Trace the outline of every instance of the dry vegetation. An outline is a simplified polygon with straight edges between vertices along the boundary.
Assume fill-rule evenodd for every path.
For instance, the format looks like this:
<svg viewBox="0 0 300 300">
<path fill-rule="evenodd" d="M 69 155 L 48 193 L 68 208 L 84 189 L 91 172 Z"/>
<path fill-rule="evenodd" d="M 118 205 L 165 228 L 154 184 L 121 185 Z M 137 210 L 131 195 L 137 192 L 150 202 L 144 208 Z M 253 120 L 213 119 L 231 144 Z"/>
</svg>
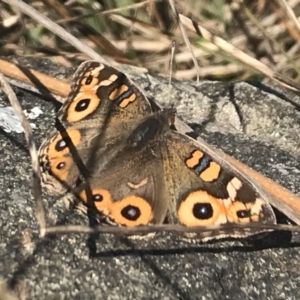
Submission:
<svg viewBox="0 0 300 300">
<path fill-rule="evenodd" d="M 105 56 L 109 56 L 120 62 L 141 66 L 167 74 L 169 73 L 170 52 L 172 41 L 176 40 L 174 71 L 173 76 L 182 79 L 195 79 L 197 72 L 192 59 L 192 55 L 185 43 L 168 1 L 98 0 L 71 0 L 67 1 L 51 0 L 33 0 L 25 1 L 42 14 L 63 27 L 86 44 Z M 300 27 L 297 17 L 300 11 L 300 0 L 279 0 L 275 1 L 259 0 L 254 1 L 226 0 L 179 0 L 174 2 L 178 12 L 185 16 L 189 16 L 205 29 L 226 41 L 285 77 L 298 80 L 300 67 L 299 48 Z M 61 64 L 68 66 L 77 61 L 84 61 L 87 57 L 32 19 L 2 2 L 0 6 L 0 55 L 28 55 L 49 57 Z M 226 50 L 222 50 L 213 43 L 191 31 L 186 30 L 200 68 L 200 78 L 231 81 L 256 79 L 261 80 L 265 77 L 259 72 L 252 68 L 252 64 L 242 63 L 234 51 L 229 56 Z"/>
</svg>

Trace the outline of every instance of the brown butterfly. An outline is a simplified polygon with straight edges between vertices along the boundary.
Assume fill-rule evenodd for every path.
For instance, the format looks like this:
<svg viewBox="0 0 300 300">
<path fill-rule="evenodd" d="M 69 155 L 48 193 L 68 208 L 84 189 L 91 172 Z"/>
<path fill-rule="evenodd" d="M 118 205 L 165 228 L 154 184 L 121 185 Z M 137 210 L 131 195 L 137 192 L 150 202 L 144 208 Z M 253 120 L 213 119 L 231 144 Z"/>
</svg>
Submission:
<svg viewBox="0 0 300 300">
<path fill-rule="evenodd" d="M 209 146 L 182 133 L 178 129 L 175 120 L 176 111 L 172 108 L 161 109 L 144 95 L 123 73 L 109 66 L 93 61 L 87 61 L 80 66 L 75 74 L 70 93 L 57 115 L 57 129 L 43 143 L 39 151 L 39 156 L 42 173 L 43 184 L 49 194 L 60 194 L 71 193 L 73 200 L 84 204 L 93 209 L 108 223 L 129 227 L 164 223 L 184 225 L 188 227 L 195 226 L 222 225 L 229 230 L 232 224 L 258 222 L 266 224 L 276 224 L 276 219 L 272 208 L 263 194 L 242 173 L 219 158 Z M 188 236 L 205 239 L 228 236 L 233 237 L 247 236 L 259 232 L 255 230 L 244 231 L 228 230 L 206 236 L 198 232 Z"/>
</svg>

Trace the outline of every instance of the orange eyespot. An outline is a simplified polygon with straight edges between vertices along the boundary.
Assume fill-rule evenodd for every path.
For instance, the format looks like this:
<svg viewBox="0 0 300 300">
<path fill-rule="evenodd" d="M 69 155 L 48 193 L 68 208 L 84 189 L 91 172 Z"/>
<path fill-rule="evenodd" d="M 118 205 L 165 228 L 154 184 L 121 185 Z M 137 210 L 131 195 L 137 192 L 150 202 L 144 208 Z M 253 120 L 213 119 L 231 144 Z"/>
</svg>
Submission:
<svg viewBox="0 0 300 300">
<path fill-rule="evenodd" d="M 86 90 L 88 91 L 78 93 L 74 98 L 72 102 L 69 106 L 67 110 L 67 115 L 66 120 L 71 123 L 80 121 L 81 120 L 92 113 L 97 109 L 100 104 L 100 98 L 91 90 Z"/>
<path fill-rule="evenodd" d="M 97 77 L 95 77 L 91 74 L 87 75 L 89 76 L 84 77 L 81 81 L 81 85 L 80 90 L 81 92 L 84 91 L 90 90 L 96 86 L 98 85 L 99 81 Z"/>
<path fill-rule="evenodd" d="M 69 137 L 72 142 L 73 145 L 76 146 L 80 143 L 81 137 L 81 135 L 79 131 L 75 129 L 70 129 L 65 132 L 67 138 L 64 139 L 60 133 L 57 134 L 49 145 L 47 155 L 50 159 L 54 159 L 62 156 L 70 152 L 68 146 L 69 146 L 67 140 Z"/>
<path fill-rule="evenodd" d="M 109 215 L 112 207 L 113 203 L 111 196 L 111 195 L 108 190 L 102 189 L 94 189 L 88 190 L 88 189 L 82 191 L 78 194 L 79 198 L 88 205 L 89 204 L 88 197 L 87 195 L 91 196 L 91 200 L 98 211 L 106 215 Z"/>
<path fill-rule="evenodd" d="M 153 217 L 152 213 L 152 209 L 149 203 L 143 198 L 132 195 L 127 197 L 120 201 L 114 202 L 111 208 L 111 213 L 109 217 L 116 223 L 122 225 L 130 227 L 141 225 L 145 225 L 149 224 Z"/>
<path fill-rule="evenodd" d="M 49 161 L 50 169 L 50 173 L 52 174 L 61 181 L 66 183 L 70 168 L 70 167 L 73 162 L 73 159 L 70 157 L 59 157 L 61 158 L 51 159 Z"/>
<path fill-rule="evenodd" d="M 251 210 L 253 205 L 253 203 L 243 203 L 239 201 L 233 201 L 231 205 L 228 206 L 226 210 L 227 214 L 228 221 L 234 223 L 241 223 L 258 222 L 260 217 L 256 214 L 252 214 Z"/>
<path fill-rule="evenodd" d="M 210 195 L 206 191 L 198 190 L 190 193 L 181 203 L 178 209 L 178 218 L 179 222 L 188 227 L 193 226 L 198 226 L 217 225 L 221 224 L 226 223 L 226 213 L 224 205 L 221 199 L 218 199 Z"/>
<path fill-rule="evenodd" d="M 104 66 L 102 65 L 98 66 L 100 67 L 96 67 L 90 70 L 85 72 L 80 81 L 80 87 L 79 91 L 81 92 L 85 92 L 92 91 L 90 90 L 96 91 L 99 85 L 99 77 L 100 73 Z"/>
</svg>

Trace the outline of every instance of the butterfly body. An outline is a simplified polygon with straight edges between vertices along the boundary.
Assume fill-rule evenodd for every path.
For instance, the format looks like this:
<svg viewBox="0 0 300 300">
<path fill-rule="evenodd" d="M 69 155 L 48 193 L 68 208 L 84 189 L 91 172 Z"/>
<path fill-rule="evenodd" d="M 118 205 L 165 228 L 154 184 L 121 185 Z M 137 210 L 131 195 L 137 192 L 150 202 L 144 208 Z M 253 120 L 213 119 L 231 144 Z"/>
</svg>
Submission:
<svg viewBox="0 0 300 300">
<path fill-rule="evenodd" d="M 199 142 L 178 131 L 174 123 L 176 112 L 173 108 L 158 110 L 136 86 L 128 80 L 126 76 L 113 68 L 96 62 L 86 62 L 76 72 L 70 94 L 58 114 L 59 128 L 47 138 L 40 148 L 40 159 L 44 185 L 51 194 L 69 191 L 85 205 L 92 207 L 110 223 L 129 227 L 143 225 L 168 223 L 189 226 L 229 225 L 235 223 L 249 223 L 253 222 L 276 223 L 276 219 L 272 208 L 263 198 L 255 187 L 241 174 L 236 170 L 229 169 L 217 158 L 205 151 Z M 193 237 L 202 237 L 194 233 Z"/>
</svg>

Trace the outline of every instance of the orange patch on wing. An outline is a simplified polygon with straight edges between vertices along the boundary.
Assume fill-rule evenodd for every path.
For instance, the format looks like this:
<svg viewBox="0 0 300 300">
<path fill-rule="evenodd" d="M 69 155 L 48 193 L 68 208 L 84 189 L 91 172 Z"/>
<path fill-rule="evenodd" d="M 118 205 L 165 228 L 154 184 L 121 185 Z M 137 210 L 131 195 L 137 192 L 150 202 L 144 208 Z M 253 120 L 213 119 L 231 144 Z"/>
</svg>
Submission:
<svg viewBox="0 0 300 300">
<path fill-rule="evenodd" d="M 81 93 L 77 94 L 68 108 L 67 112 L 67 116 L 66 120 L 71 123 L 80 121 L 90 114 L 94 112 L 98 107 L 100 103 L 100 99 L 98 97 L 94 92 L 90 91 L 89 91 L 85 93 Z M 85 100 L 89 100 L 89 102 L 85 110 L 80 111 L 76 111 L 76 107 L 79 103 L 79 102 Z"/>
<path fill-rule="evenodd" d="M 177 213 L 179 222 L 188 227 L 195 226 L 220 225 L 219 224 L 226 223 L 226 211 L 221 199 L 216 198 L 212 196 L 205 191 L 200 190 L 196 191 L 190 193 L 181 203 L 178 209 Z M 211 216 L 201 218 L 197 218 L 194 213 L 194 209 L 197 204 L 201 207 L 202 204 L 206 209 L 211 210 Z"/>
<path fill-rule="evenodd" d="M 201 179 L 207 182 L 210 182 L 215 180 L 219 177 L 221 169 L 220 165 L 215 162 L 211 161 L 208 168 L 201 172 L 199 176 L 200 176 Z"/>
<path fill-rule="evenodd" d="M 109 95 L 109 99 L 113 101 L 119 98 L 123 93 L 127 92 L 129 88 L 128 86 L 123 84 L 123 85 L 116 87 Z"/>
<path fill-rule="evenodd" d="M 189 168 L 193 168 L 198 165 L 201 159 L 204 155 L 204 153 L 199 150 L 196 150 L 191 153 L 191 157 L 186 160 L 186 164 Z"/>
<path fill-rule="evenodd" d="M 99 82 L 99 86 L 109 86 L 118 79 L 118 76 L 116 74 L 112 74 L 108 79 L 103 80 Z"/>
<path fill-rule="evenodd" d="M 119 86 L 112 91 L 109 96 L 109 99 L 113 101 L 117 100 L 120 97 L 129 90 L 129 89 L 128 85 L 122 84 L 124 85 Z M 119 107 L 124 108 L 128 106 L 131 103 L 135 101 L 137 96 L 135 93 L 131 93 L 129 96 L 129 97 L 122 99 L 122 100 L 119 104 L 118 103 Z"/>
<path fill-rule="evenodd" d="M 136 94 L 134 93 L 130 95 L 130 97 L 123 99 L 124 100 L 120 103 L 119 104 L 120 107 L 122 108 L 126 108 L 128 105 L 136 100 Z"/>
<path fill-rule="evenodd" d="M 109 216 L 112 220 L 118 224 L 130 227 L 141 225 L 145 225 L 149 224 L 153 217 L 151 205 L 143 198 L 137 196 L 131 195 L 119 201 L 113 203 L 110 216 Z M 132 220 L 126 217 L 126 213 L 128 213 L 131 208 L 135 214 L 136 212 L 136 219 L 133 215 Z"/>
</svg>

